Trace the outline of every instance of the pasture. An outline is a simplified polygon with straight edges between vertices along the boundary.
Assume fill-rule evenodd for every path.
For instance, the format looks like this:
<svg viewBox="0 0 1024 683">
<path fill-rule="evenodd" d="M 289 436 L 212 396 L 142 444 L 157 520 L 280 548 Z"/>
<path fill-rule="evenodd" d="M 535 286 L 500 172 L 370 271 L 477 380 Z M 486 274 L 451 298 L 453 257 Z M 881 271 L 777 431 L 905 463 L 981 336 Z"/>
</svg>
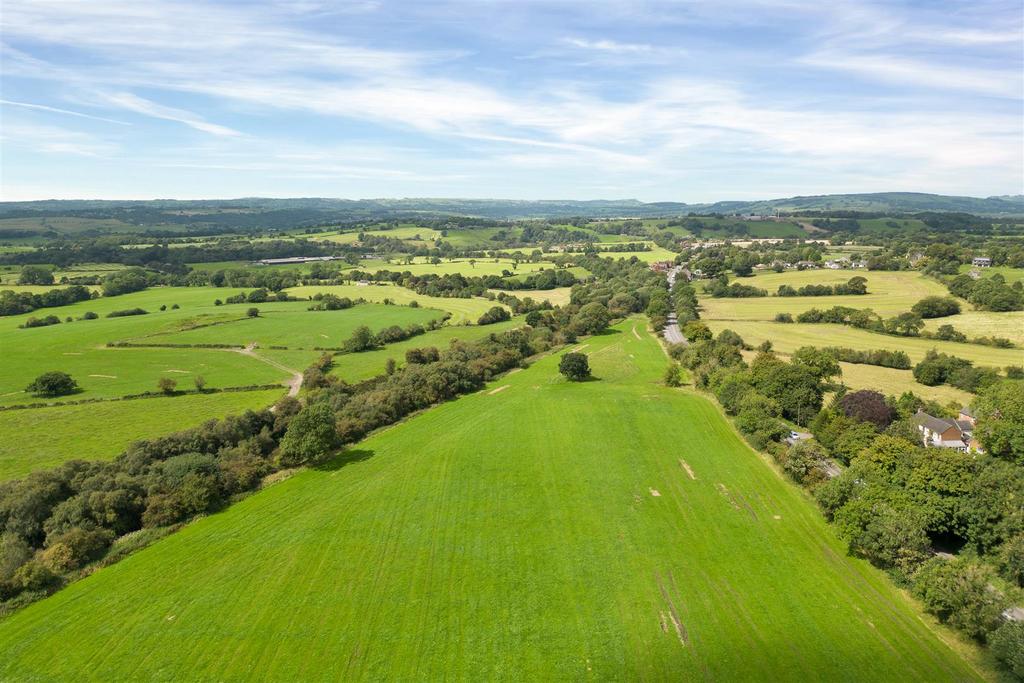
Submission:
<svg viewBox="0 0 1024 683">
<path fill-rule="evenodd" d="M 902 370 L 877 366 L 841 362 L 842 375 L 841 381 L 853 390 L 872 389 L 884 394 L 898 394 L 904 391 L 911 391 L 918 396 L 945 405 L 955 403 L 958 407 L 970 405 L 974 399 L 972 394 L 948 385 L 928 386 L 916 383 L 910 370 Z"/>
<path fill-rule="evenodd" d="M 998 266 L 982 268 L 975 267 L 969 264 L 960 265 L 960 273 L 968 273 L 972 271 L 977 271 L 985 278 L 998 274 L 1002 276 L 1006 282 L 1011 284 L 1018 281 L 1024 281 L 1024 268 L 1014 268 L 1006 266 Z"/>
<path fill-rule="evenodd" d="M 408 272 L 414 275 L 433 274 L 437 275 L 454 274 L 462 274 L 466 276 L 502 275 L 506 271 L 514 275 L 522 275 L 555 268 L 551 262 L 539 262 L 535 263 L 523 261 L 517 264 L 510 258 L 447 259 L 435 265 L 422 257 L 417 257 L 409 264 L 398 258 L 393 259 L 391 263 L 381 262 L 368 262 L 360 264 L 358 269 L 369 272 L 384 270 L 395 272 Z"/>
<path fill-rule="evenodd" d="M 1024 311 L 1001 312 L 981 311 L 970 310 L 972 305 L 961 302 L 963 312 L 959 314 L 925 321 L 925 329 L 933 332 L 941 325 L 949 324 L 970 338 L 979 337 L 1000 337 L 1007 338 L 1019 345 L 1024 346 Z"/>
<path fill-rule="evenodd" d="M 70 586 L 0 622 L 0 679 L 318 680 L 565 679 L 622 680 L 977 680 L 981 676 L 943 640 L 949 637 L 867 563 L 851 559 L 807 497 L 743 443 L 715 406 L 703 397 L 660 385 L 666 357 L 638 319 L 582 343 L 598 380 L 569 384 L 557 372 L 557 353 L 524 370 L 498 379 L 481 392 L 437 407 L 374 435 L 322 468 L 303 471 Z"/>
<path fill-rule="evenodd" d="M 108 460 L 116 456 L 133 441 L 144 438 L 152 438 L 200 424 L 206 420 L 266 407 L 285 394 L 283 389 L 191 394 L 179 396 L 0 411 L 0 433 L 18 437 L 0 440 L 0 482 L 24 476 L 33 471 L 52 467 L 71 459 Z"/>
<path fill-rule="evenodd" d="M 767 340 L 771 341 L 775 350 L 789 354 L 804 346 L 837 346 L 861 350 L 886 349 L 906 352 L 913 363 L 919 362 L 930 349 L 968 359 L 980 366 L 1001 367 L 1024 364 L 1024 349 L 1003 349 L 973 344 L 967 344 L 909 337 L 898 337 L 874 333 L 846 326 L 827 324 L 788 324 L 759 321 L 732 321 L 707 319 L 705 321 L 715 334 L 724 329 L 731 329 L 740 335 L 747 344 L 756 346 Z"/>
<path fill-rule="evenodd" d="M 366 326 L 375 332 L 393 325 L 404 327 L 414 324 L 425 325 L 442 317 L 443 312 L 436 309 L 377 304 L 361 304 L 348 309 L 332 311 L 308 311 L 309 302 L 275 303 L 263 306 L 259 317 L 249 318 L 239 306 L 229 319 L 215 313 L 209 316 L 209 323 L 203 317 L 187 319 L 179 330 L 131 338 L 130 341 L 151 344 L 230 344 L 242 346 L 255 342 L 259 347 L 276 346 L 296 347 L 308 349 L 316 347 L 340 347 L 359 326 Z"/>
<path fill-rule="evenodd" d="M 571 287 L 562 287 L 546 290 L 488 290 L 496 294 L 502 292 L 513 295 L 520 299 L 531 298 L 536 301 L 549 301 L 552 305 L 563 306 L 569 303 L 571 295 Z"/>
<path fill-rule="evenodd" d="M 399 368 L 405 364 L 405 352 L 410 349 L 434 346 L 441 350 L 448 349 L 451 340 L 472 341 L 524 325 L 522 318 L 515 318 L 508 321 L 486 325 L 445 327 L 399 342 L 387 345 L 383 348 L 365 352 L 341 354 L 334 357 L 334 367 L 330 373 L 352 383 L 363 381 L 385 373 L 387 359 L 394 359 Z"/>
<path fill-rule="evenodd" d="M 949 292 L 941 284 L 916 272 L 899 272 L 852 270 L 816 270 L 768 272 L 745 278 L 734 278 L 730 281 L 766 289 L 771 296 L 784 284 L 797 288 L 809 284 L 833 284 L 844 283 L 854 276 L 862 276 L 868 280 L 868 293 L 864 295 L 795 297 L 712 298 L 705 296 L 701 297 L 702 317 L 709 320 L 772 320 L 776 313 L 784 312 L 796 315 L 811 308 L 827 309 L 837 305 L 857 308 L 870 308 L 881 315 L 888 316 L 907 311 L 922 298 L 932 295 L 946 296 Z"/>
<path fill-rule="evenodd" d="M 300 298 L 309 298 L 318 293 L 329 293 L 353 299 L 362 298 L 370 302 L 382 302 L 386 299 L 398 304 L 405 305 L 417 300 L 421 307 L 443 310 L 452 313 L 451 324 L 473 324 L 483 313 L 499 303 L 482 298 L 435 297 L 420 295 L 413 291 L 396 285 L 384 284 L 354 285 L 322 285 L 300 286 L 286 290 L 289 295 Z"/>
</svg>

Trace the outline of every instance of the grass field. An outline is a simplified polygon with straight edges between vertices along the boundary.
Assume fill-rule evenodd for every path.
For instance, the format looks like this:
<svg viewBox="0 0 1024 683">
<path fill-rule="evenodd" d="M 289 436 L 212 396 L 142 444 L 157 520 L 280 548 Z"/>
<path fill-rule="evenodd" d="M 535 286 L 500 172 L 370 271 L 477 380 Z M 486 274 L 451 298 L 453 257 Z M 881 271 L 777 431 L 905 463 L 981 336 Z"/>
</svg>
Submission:
<svg viewBox="0 0 1024 683">
<path fill-rule="evenodd" d="M 394 272 L 409 272 L 414 275 L 435 274 L 439 275 L 459 273 L 468 276 L 501 275 L 506 270 L 514 274 L 528 274 L 555 267 L 551 262 L 520 262 L 516 268 L 512 259 L 498 258 L 484 258 L 476 259 L 474 264 L 469 263 L 470 259 L 445 260 L 436 265 L 425 261 L 422 257 L 417 257 L 413 264 L 406 264 L 397 258 L 391 263 L 364 263 L 359 266 L 360 271 L 375 272 L 379 270 L 388 270 Z"/>
<path fill-rule="evenodd" d="M 565 305 L 569 303 L 571 295 L 571 287 L 563 287 L 546 290 L 489 290 L 496 294 L 502 292 L 507 293 L 522 299 L 531 298 L 537 301 L 548 301 L 553 305 Z"/>
<path fill-rule="evenodd" d="M 1003 312 L 975 311 L 969 310 L 970 304 L 962 304 L 963 313 L 948 317 L 926 320 L 925 330 L 935 331 L 940 325 L 949 324 L 970 338 L 986 336 L 991 336 L 1007 338 L 1024 347 L 1024 311 Z"/>
<path fill-rule="evenodd" d="M 1001 349 L 973 344 L 965 344 L 918 338 L 897 337 L 874 333 L 846 326 L 827 324 L 784 324 L 772 322 L 705 320 L 714 333 L 727 328 L 736 332 L 749 344 L 756 346 L 769 339 L 777 351 L 790 354 L 802 346 L 837 346 L 863 350 L 879 349 L 902 350 L 916 363 L 931 349 L 970 360 L 977 365 L 999 367 L 1024 364 L 1024 349 Z"/>
<path fill-rule="evenodd" d="M 34 313 L 0 318 L 0 347 L 3 351 L 3 360 L 0 364 L 0 405 L 38 401 L 22 391 L 37 375 L 52 370 L 70 372 L 84 391 L 60 400 L 74 400 L 88 398 L 108 398 L 155 390 L 158 378 L 171 376 L 184 386 L 191 385 L 194 375 L 203 375 L 211 388 L 277 383 L 287 378 L 286 373 L 256 359 L 228 351 L 207 349 L 117 349 L 104 347 L 108 342 L 133 338 L 175 328 L 187 319 L 209 315 L 243 317 L 248 306 L 244 304 L 215 307 L 212 301 L 237 292 L 218 288 L 155 288 L 142 292 L 81 302 L 65 307 L 43 309 Z M 50 315 L 76 318 L 74 322 L 32 329 L 18 329 L 28 316 Z M 151 311 L 148 315 L 111 318 L 103 317 L 107 312 L 134 307 Z M 300 303 L 269 303 L 258 306 L 263 313 L 305 306 Z M 101 318 L 89 321 L 76 320 L 86 311 L 96 312 Z M 159 305 L 168 305 L 167 311 L 159 311 Z M 181 309 L 171 310 L 171 304 L 178 304 Z"/>
<path fill-rule="evenodd" d="M 702 297 L 700 303 L 703 309 L 702 318 L 722 320 L 772 320 L 777 312 L 787 312 L 795 315 L 811 308 L 823 309 L 841 305 L 857 308 L 869 308 L 884 316 L 909 311 L 912 305 L 924 297 L 932 295 L 948 295 L 948 291 L 939 283 L 914 272 L 807 270 L 778 273 L 763 273 L 750 278 L 736 278 L 732 281 L 765 289 L 773 295 L 780 285 L 787 284 L 797 288 L 809 284 L 835 284 L 848 281 L 851 277 L 860 276 L 868 279 L 868 294 L 845 296 L 729 298 Z"/>
<path fill-rule="evenodd" d="M 341 346 L 359 326 L 367 326 L 374 332 L 393 325 L 404 327 L 414 324 L 424 325 L 443 316 L 443 311 L 435 309 L 368 303 L 337 311 L 307 311 L 308 302 L 294 302 L 283 308 L 281 304 L 275 304 L 273 309 L 263 311 L 259 317 L 248 318 L 243 310 L 237 310 L 227 319 L 217 315 L 211 316 L 212 321 L 224 321 L 199 327 L 143 336 L 131 340 L 144 343 L 195 344 L 225 344 L 246 345 L 255 341 L 260 347 L 281 346 L 305 348 Z M 204 319 L 200 318 L 191 321 L 202 325 Z"/>
<path fill-rule="evenodd" d="M 18 410 L 0 411 L 0 434 L 17 435 L 17 439 L 0 439 L 0 481 L 21 477 L 32 471 L 52 467 L 70 459 L 110 460 L 133 441 L 143 438 L 152 438 L 200 424 L 206 420 L 266 407 L 284 395 L 284 389 L 267 390 L 193 394 L 164 398 L 118 401 Z"/>
<path fill-rule="evenodd" d="M 476 320 L 486 311 L 499 304 L 484 298 L 459 298 L 435 297 L 420 295 L 406 288 L 390 284 L 386 285 L 327 285 L 299 286 L 286 291 L 292 296 L 302 298 L 311 297 L 320 292 L 335 294 L 340 297 L 361 298 L 371 302 L 381 302 L 386 298 L 398 304 L 407 304 L 415 300 L 423 307 L 443 310 L 452 313 L 451 324 L 475 324 Z"/>
<path fill-rule="evenodd" d="M 923 398 L 936 401 L 943 405 L 955 403 L 959 406 L 966 406 L 971 404 L 974 398 L 972 394 L 947 385 L 929 386 L 916 383 L 910 370 L 902 370 L 862 364 L 839 363 L 842 369 L 842 381 L 852 389 L 873 389 L 885 394 L 898 394 L 904 391 L 910 391 Z"/>
<path fill-rule="evenodd" d="M 960 273 L 968 273 L 975 269 L 984 277 L 990 277 L 996 274 L 1002 275 L 1006 282 L 1011 284 L 1017 281 L 1024 280 L 1024 269 L 1004 266 L 1000 266 L 984 268 L 978 268 L 974 267 L 969 264 L 960 265 Z"/>
<path fill-rule="evenodd" d="M 302 472 L 86 578 L 0 622 L 0 678 L 15 680 L 228 680 L 257 677 L 268 680 L 553 680 L 974 680 L 980 678 L 880 571 L 845 556 L 843 547 L 808 499 L 741 442 L 717 409 L 703 397 L 659 385 L 666 358 L 640 322 L 630 322 L 584 343 L 598 381 L 571 385 L 557 375 L 557 355 L 496 381 L 483 391 L 428 411 L 365 441 L 327 467 Z"/>
<path fill-rule="evenodd" d="M 350 354 L 342 354 L 334 357 L 334 367 L 330 373 L 353 383 L 365 380 L 383 374 L 388 359 L 394 359 L 400 368 L 404 364 L 405 353 L 408 349 L 434 346 L 441 350 L 448 349 L 451 340 L 471 341 L 483 338 L 493 333 L 497 333 L 524 325 L 521 317 L 504 322 L 483 326 L 465 326 L 445 327 L 372 351 Z"/>
</svg>

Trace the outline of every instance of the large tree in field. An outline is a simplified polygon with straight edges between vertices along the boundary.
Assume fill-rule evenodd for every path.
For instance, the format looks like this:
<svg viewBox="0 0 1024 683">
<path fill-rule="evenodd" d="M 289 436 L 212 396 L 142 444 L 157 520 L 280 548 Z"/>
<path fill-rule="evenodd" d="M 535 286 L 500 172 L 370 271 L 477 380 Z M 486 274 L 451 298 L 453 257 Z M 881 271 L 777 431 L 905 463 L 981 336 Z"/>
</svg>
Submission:
<svg viewBox="0 0 1024 683">
<path fill-rule="evenodd" d="M 335 415 L 329 404 L 322 402 L 306 405 L 293 419 L 280 445 L 279 458 L 281 466 L 296 466 L 320 460 L 340 446 L 340 441 L 335 425 Z"/>
<path fill-rule="evenodd" d="M 562 356 L 559 365 L 559 372 L 571 381 L 581 381 L 585 380 L 591 376 L 587 354 L 570 352 Z"/>
<path fill-rule="evenodd" d="M 18 280 L 18 284 L 25 285 L 50 285 L 54 283 L 54 279 L 52 271 L 49 267 L 37 265 L 28 265 L 23 267 Z"/>
<path fill-rule="evenodd" d="M 51 371 L 37 377 L 26 389 L 26 391 L 37 396 L 52 397 L 67 395 L 76 392 L 79 388 L 77 383 L 71 376 L 64 372 L 58 371 Z"/>
</svg>

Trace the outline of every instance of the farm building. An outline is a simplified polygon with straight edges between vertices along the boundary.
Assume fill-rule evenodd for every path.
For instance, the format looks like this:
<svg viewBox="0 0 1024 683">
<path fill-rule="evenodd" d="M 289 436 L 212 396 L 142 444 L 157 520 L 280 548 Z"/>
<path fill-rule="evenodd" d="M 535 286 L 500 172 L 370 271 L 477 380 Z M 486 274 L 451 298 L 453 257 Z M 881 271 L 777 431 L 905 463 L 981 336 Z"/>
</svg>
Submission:
<svg viewBox="0 0 1024 683">
<path fill-rule="evenodd" d="M 652 271 L 659 272 L 667 272 L 675 266 L 674 262 L 670 261 L 659 261 L 651 263 L 650 267 Z"/>
<path fill-rule="evenodd" d="M 342 260 L 343 256 L 312 256 L 310 257 L 296 257 L 276 258 L 260 259 L 256 264 L 263 265 L 272 265 L 301 264 L 315 262 Z"/>
<path fill-rule="evenodd" d="M 992 259 L 988 257 L 974 257 L 972 260 L 972 265 L 978 267 L 992 267 Z"/>
<path fill-rule="evenodd" d="M 956 420 L 935 417 L 919 410 L 913 420 L 922 436 L 922 441 L 925 446 L 934 447 L 952 448 L 965 453 L 972 451 L 981 451 L 977 441 L 973 439 L 973 433 L 975 422 L 969 408 L 964 408 Z"/>
</svg>

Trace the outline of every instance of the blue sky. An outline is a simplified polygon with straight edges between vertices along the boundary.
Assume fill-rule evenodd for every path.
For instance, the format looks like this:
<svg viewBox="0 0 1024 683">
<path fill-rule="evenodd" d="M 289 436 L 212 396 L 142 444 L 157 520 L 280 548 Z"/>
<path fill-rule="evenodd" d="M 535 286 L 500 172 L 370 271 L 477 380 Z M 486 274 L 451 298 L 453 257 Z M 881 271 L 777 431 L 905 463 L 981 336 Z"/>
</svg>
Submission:
<svg viewBox="0 0 1024 683">
<path fill-rule="evenodd" d="M 6 0 L 2 11 L 1 186 L 3 200 L 52 198 L 375 197 L 620 198 L 692 202 L 840 192 L 915 191 L 985 196 L 1024 193 L 1024 10 L 1021 2 L 866 2 L 790 0 L 692 0 L 675 2 L 385 1 L 179 2 L 175 0 Z"/>
</svg>

